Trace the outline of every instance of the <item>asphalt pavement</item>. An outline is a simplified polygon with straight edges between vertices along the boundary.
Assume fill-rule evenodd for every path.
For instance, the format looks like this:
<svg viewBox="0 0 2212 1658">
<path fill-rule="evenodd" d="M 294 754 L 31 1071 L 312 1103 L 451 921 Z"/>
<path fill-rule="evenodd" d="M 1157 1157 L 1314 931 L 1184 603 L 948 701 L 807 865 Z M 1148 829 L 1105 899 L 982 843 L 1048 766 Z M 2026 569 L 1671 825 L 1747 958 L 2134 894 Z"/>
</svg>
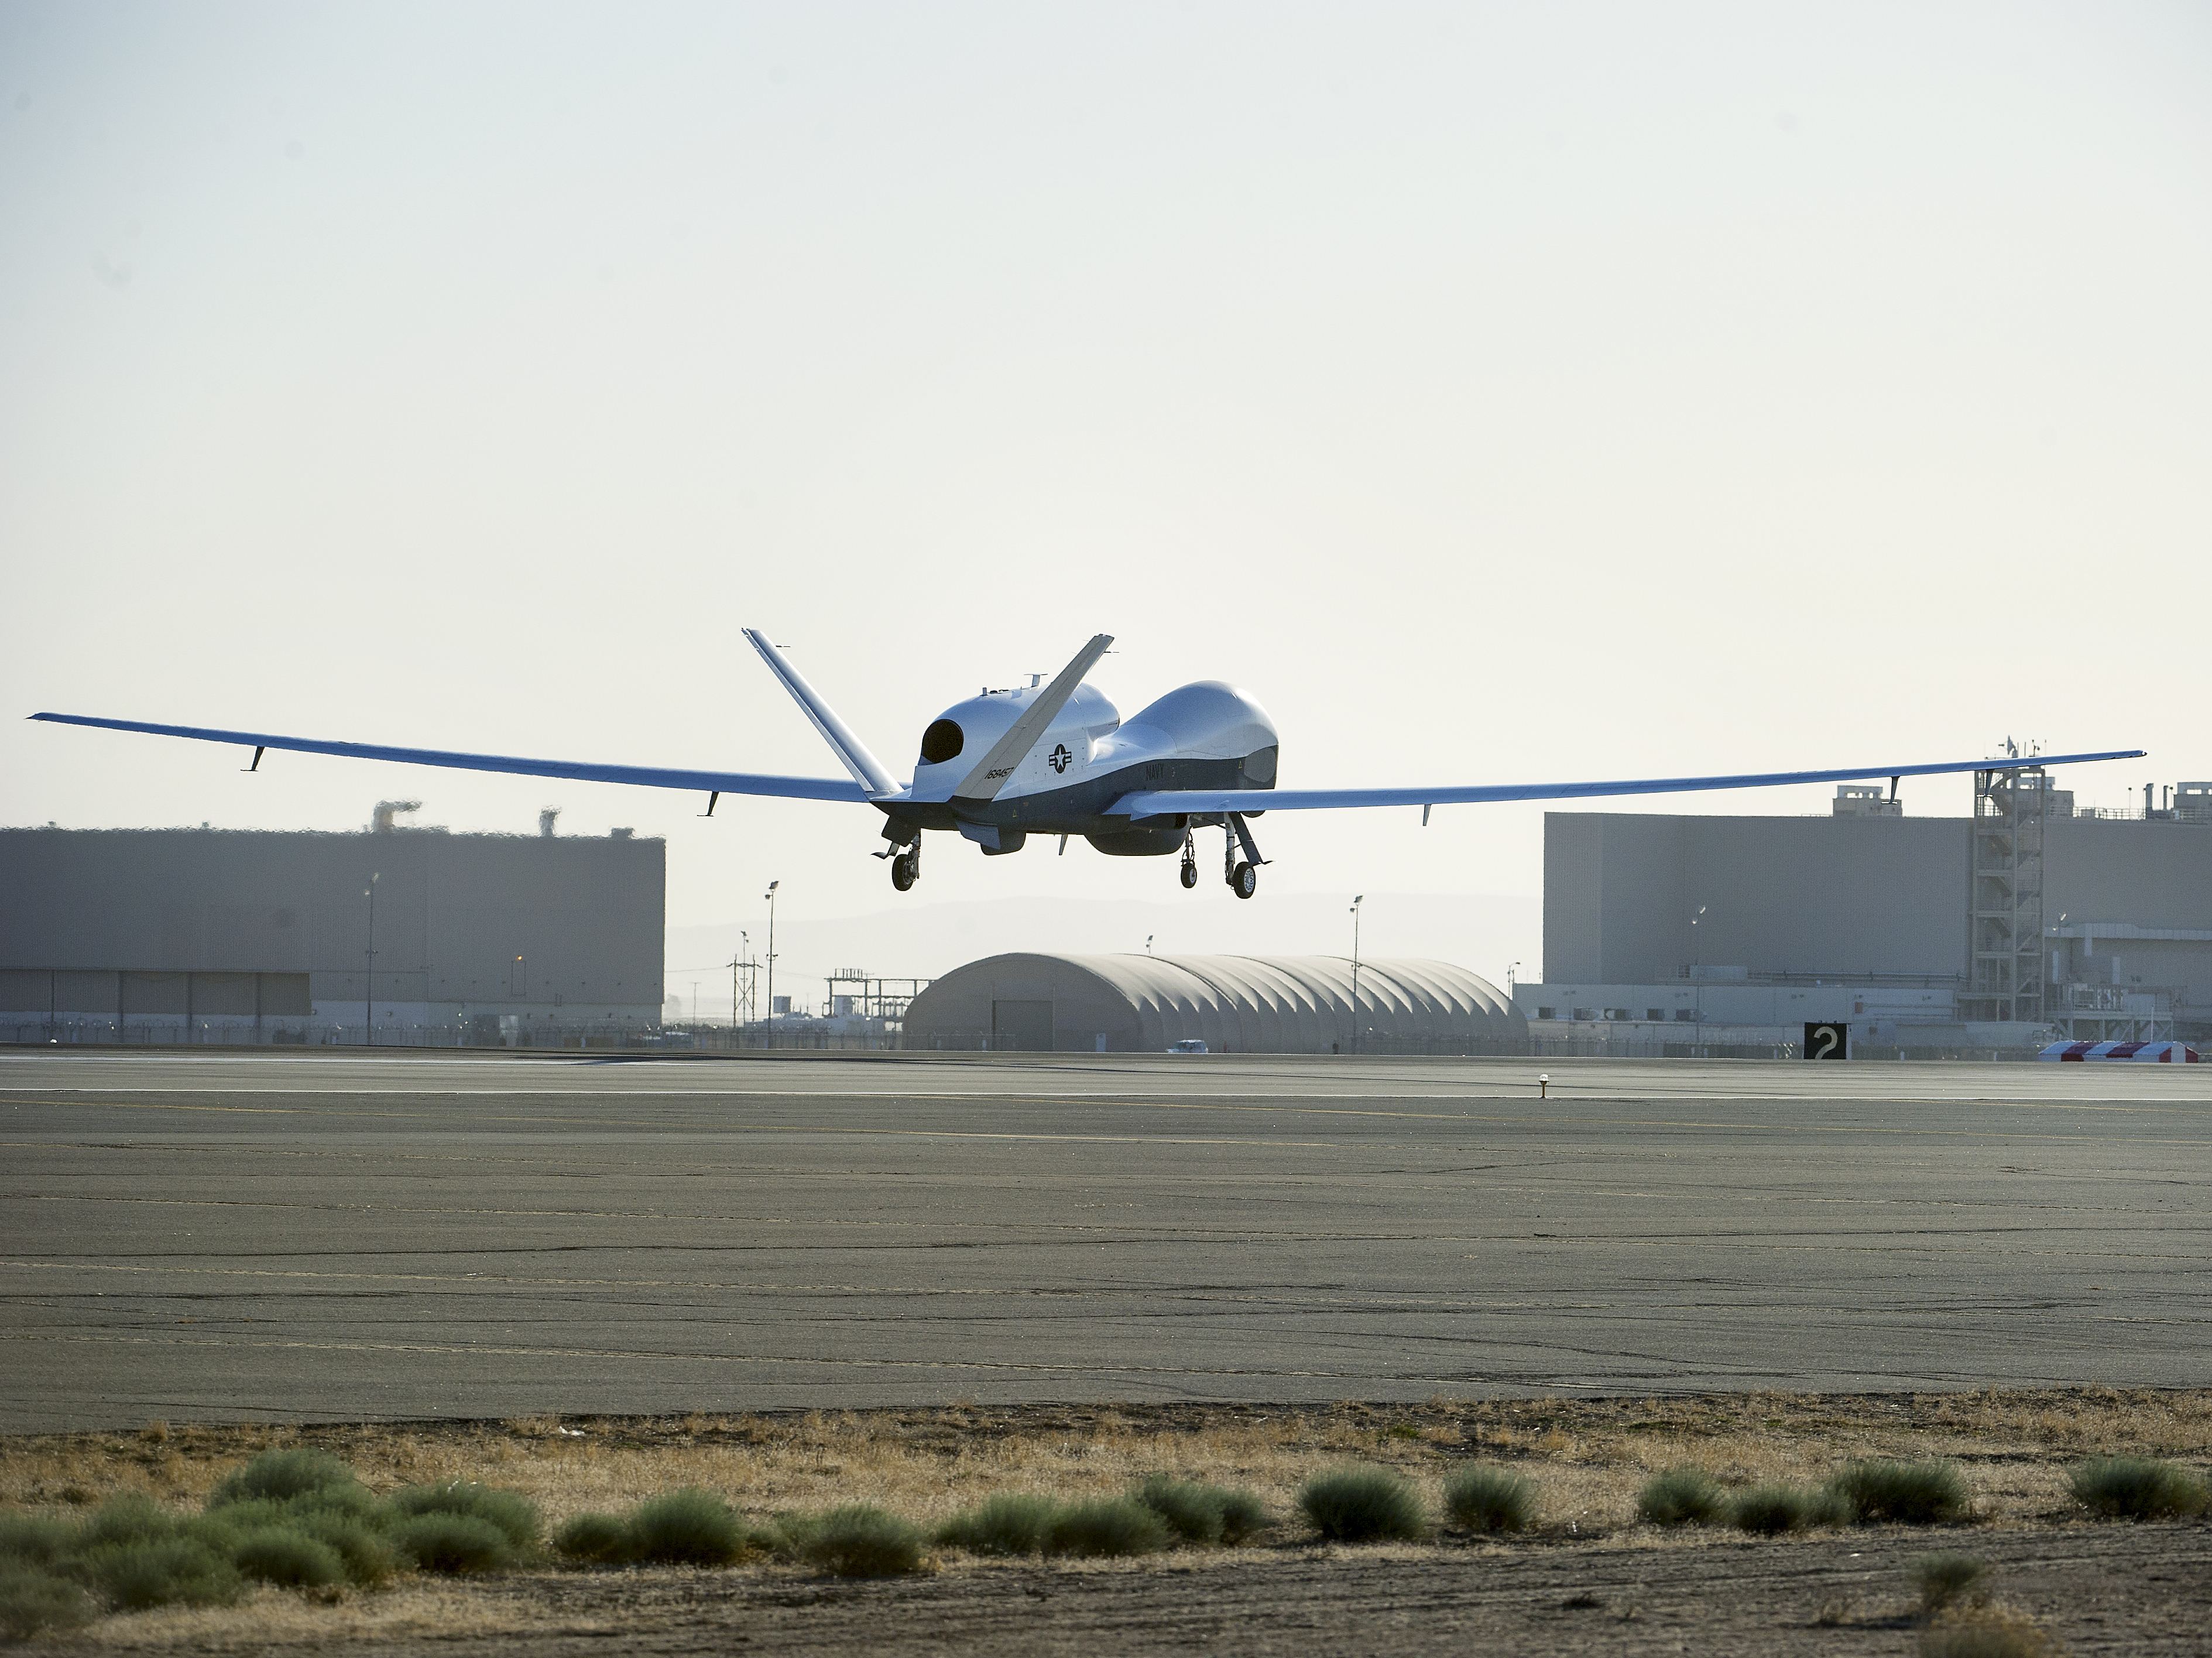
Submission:
<svg viewBox="0 0 2212 1658">
<path fill-rule="evenodd" d="M 2203 1386 L 2212 1368 L 2212 1067 L 927 1055 L 633 1059 L 325 1051 L 240 1054 L 0 1051 L 0 1431 L 134 1426 L 147 1420 L 418 1418 L 1077 1399 L 1314 1400 L 1543 1393 L 1916 1389 L 2054 1383 Z"/>
</svg>

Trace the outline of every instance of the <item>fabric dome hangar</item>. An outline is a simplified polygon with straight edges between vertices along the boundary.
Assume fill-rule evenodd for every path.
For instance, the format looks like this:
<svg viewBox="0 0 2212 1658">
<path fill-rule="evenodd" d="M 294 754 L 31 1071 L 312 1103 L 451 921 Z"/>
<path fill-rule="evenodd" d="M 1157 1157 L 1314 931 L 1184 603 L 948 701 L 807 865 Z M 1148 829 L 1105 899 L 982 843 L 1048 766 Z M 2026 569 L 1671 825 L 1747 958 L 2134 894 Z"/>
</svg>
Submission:
<svg viewBox="0 0 2212 1658">
<path fill-rule="evenodd" d="M 1093 1052 L 1164 1051 L 1178 1041 L 1199 1038 L 1217 1053 L 1350 1053 L 1354 1046 L 1353 965 L 1349 957 L 1012 954 L 973 961 L 933 982 L 906 1009 L 902 1045 L 909 1050 Z M 1523 1055 L 1529 1051 L 1526 1020 L 1498 989 L 1462 967 L 1430 960 L 1379 958 L 1358 963 L 1358 1049 L 1364 1054 Z"/>
</svg>

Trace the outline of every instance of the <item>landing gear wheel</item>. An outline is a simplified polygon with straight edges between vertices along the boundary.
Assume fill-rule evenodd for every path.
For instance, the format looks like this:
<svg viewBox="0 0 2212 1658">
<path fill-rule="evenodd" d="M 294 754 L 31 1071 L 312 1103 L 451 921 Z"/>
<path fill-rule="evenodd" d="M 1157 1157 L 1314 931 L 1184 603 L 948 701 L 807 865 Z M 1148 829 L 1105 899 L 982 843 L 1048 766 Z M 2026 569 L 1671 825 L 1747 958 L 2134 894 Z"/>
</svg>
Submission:
<svg viewBox="0 0 2212 1658">
<path fill-rule="evenodd" d="M 1181 885 L 1186 889 L 1195 888 L 1199 877 L 1195 862 L 1187 857 L 1181 864 L 1180 874 Z"/>
<path fill-rule="evenodd" d="M 896 890 L 902 893 L 910 889 L 915 883 L 917 873 L 911 854 L 901 852 L 892 859 L 890 870 L 892 883 Z"/>
<path fill-rule="evenodd" d="M 1256 893 L 1257 870 L 1250 863 L 1239 861 L 1231 874 L 1229 883 L 1237 897 L 1242 899 L 1249 899 Z"/>
</svg>

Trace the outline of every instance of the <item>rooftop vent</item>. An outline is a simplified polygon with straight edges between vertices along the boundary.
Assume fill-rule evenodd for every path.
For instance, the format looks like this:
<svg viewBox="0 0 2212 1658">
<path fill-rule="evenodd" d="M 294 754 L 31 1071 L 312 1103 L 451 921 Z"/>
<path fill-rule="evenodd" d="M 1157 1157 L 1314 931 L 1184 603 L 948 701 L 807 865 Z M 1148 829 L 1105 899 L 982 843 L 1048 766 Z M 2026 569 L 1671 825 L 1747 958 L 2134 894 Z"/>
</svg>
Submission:
<svg viewBox="0 0 2212 1658">
<path fill-rule="evenodd" d="M 421 801 L 384 801 L 377 803 L 373 813 L 372 829 L 374 833 L 389 833 L 393 832 L 395 814 L 404 813 L 410 814 L 421 810 Z"/>
<path fill-rule="evenodd" d="M 538 832 L 548 840 L 553 839 L 553 820 L 561 815 L 561 808 L 556 806 L 550 806 L 538 814 Z"/>
</svg>

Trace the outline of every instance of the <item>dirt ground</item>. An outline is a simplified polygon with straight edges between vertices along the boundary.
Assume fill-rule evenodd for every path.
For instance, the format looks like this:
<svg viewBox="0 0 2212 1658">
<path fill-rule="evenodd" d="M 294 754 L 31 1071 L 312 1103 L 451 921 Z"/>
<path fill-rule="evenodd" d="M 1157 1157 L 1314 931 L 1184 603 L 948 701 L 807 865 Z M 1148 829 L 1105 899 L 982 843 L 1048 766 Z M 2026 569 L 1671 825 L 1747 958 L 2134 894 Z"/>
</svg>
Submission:
<svg viewBox="0 0 2212 1658">
<path fill-rule="evenodd" d="M 329 1607 L 272 1590 L 224 1612 L 143 1614 L 23 1649 L 46 1653 L 345 1652 L 496 1658 L 629 1650 L 659 1653 L 1165 1654 L 1465 1653 L 1790 1655 L 1911 1654 L 1920 1631 L 1905 1567 L 1934 1545 L 1968 1548 L 1996 1565 L 2000 1599 L 2028 1613 L 2075 1654 L 2197 1655 L 2212 1651 L 2212 1526 L 2075 1526 L 1935 1538 L 1887 1529 L 1782 1542 L 1713 1541 L 1678 1545 L 1539 1543 L 1492 1547 L 1279 1548 L 1118 1564 L 952 1567 L 921 1579 L 852 1584 L 775 1570 L 525 1573 L 481 1584 L 410 1587 Z"/>
<path fill-rule="evenodd" d="M 945 1553 L 916 1579 L 850 1584 L 772 1563 L 718 1570 L 526 1571 L 469 1582 L 414 1580 L 330 1604 L 270 1589 L 233 1608 L 124 1616 L 26 1649 L 58 1652 L 315 1651 L 513 1655 L 578 1651 L 1186 1652 L 1911 1653 L 1919 1636 L 1907 1565 L 1934 1549 L 1970 1551 L 1996 1566 L 1996 1594 L 2080 1653 L 2212 1653 L 2212 1522 L 2116 1525 L 2086 1521 L 2066 1498 L 2065 1468 L 2088 1455 L 2166 1455 L 2201 1469 L 2212 1459 L 2212 1393 L 2063 1389 L 1899 1396 L 1723 1395 L 1669 1399 L 1432 1401 L 1424 1405 L 949 1407 L 925 1411 L 283 1428 L 150 1425 L 133 1435 L 22 1436 L 0 1441 L 0 1501 L 67 1515 L 125 1490 L 192 1508 L 226 1469 L 270 1444 L 319 1444 L 347 1459 L 374 1488 L 465 1475 L 530 1491 L 552 1521 L 690 1483 L 709 1486 L 754 1515 L 869 1500 L 929 1525 L 996 1490 L 1034 1490 L 1071 1497 L 1117 1490 L 1156 1468 L 1252 1488 L 1280 1519 L 1257 1545 L 1122 1562 L 998 1563 Z M 1960 1463 L 1974 1496 L 1970 1523 L 1935 1529 L 1865 1528 L 1769 1541 L 1699 1527 L 1666 1533 L 1636 1520 L 1633 1494 L 1654 1468 L 1694 1462 L 1728 1483 L 1817 1479 L 1843 1462 L 1865 1456 L 1944 1456 Z M 1434 1501 L 1446 1472 L 1472 1460 L 1513 1466 L 1541 1490 L 1536 1531 L 1509 1543 L 1444 1535 L 1433 1544 L 1358 1549 L 1317 1545 L 1294 1516 L 1296 1485 L 1316 1469 L 1353 1458 L 1399 1466 Z"/>
</svg>

